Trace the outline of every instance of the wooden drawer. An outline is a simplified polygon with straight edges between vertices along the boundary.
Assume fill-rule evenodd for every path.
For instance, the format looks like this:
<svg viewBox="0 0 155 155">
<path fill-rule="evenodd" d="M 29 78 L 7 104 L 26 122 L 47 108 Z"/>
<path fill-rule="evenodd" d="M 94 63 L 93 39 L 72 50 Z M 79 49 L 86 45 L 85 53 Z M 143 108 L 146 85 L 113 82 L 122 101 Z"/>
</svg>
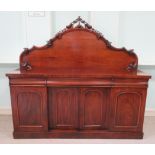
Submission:
<svg viewBox="0 0 155 155">
<path fill-rule="evenodd" d="M 41 78 L 12 78 L 14 79 L 10 79 L 10 85 L 46 85 L 46 80 Z"/>
<path fill-rule="evenodd" d="M 70 86 L 68 87 L 75 86 L 79 86 L 77 87 L 86 86 L 98 87 L 103 86 L 108 86 L 108 87 L 112 85 L 113 78 L 112 80 L 112 78 L 98 79 L 70 79 L 72 78 L 68 79 L 51 79 L 53 78 L 49 79 L 51 78 L 47 79 L 47 86 Z"/>
</svg>

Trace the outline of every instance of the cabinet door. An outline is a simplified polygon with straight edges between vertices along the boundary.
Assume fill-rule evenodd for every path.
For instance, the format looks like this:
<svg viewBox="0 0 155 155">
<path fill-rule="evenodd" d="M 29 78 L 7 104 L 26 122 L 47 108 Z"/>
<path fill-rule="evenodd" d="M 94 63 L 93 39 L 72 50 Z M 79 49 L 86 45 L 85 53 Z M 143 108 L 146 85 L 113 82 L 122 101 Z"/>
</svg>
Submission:
<svg viewBox="0 0 155 155">
<path fill-rule="evenodd" d="M 128 88 L 113 88 L 111 94 L 111 130 L 124 131 L 142 131 L 142 128 L 144 116 L 145 100 L 146 96 L 146 92 L 144 89 Z"/>
<path fill-rule="evenodd" d="M 48 104 L 49 110 L 49 128 L 52 129 L 74 129 L 78 127 L 78 105 L 77 100 L 78 96 L 77 89 L 75 88 L 49 88 L 48 91 L 49 100 Z"/>
<path fill-rule="evenodd" d="M 109 89 L 101 88 L 81 88 L 80 95 L 80 108 L 79 112 L 80 116 L 80 128 L 83 129 L 101 129 L 106 127 L 106 121 L 107 103 L 107 95 L 108 97 L 107 90 Z"/>
<path fill-rule="evenodd" d="M 44 87 L 40 87 L 22 86 L 11 86 L 11 93 L 12 105 L 13 115 L 14 127 L 16 131 L 44 131 L 48 129 L 47 123 L 48 125 L 47 116 L 47 103 L 46 88 Z"/>
</svg>

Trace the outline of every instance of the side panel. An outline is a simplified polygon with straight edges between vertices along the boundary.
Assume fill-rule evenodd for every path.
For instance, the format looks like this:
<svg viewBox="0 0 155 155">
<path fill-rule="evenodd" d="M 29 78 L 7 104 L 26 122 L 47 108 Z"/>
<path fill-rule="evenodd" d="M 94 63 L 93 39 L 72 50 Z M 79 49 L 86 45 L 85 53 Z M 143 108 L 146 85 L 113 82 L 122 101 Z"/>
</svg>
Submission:
<svg viewBox="0 0 155 155">
<path fill-rule="evenodd" d="M 44 87 L 23 86 L 11 86 L 11 92 L 12 108 L 14 125 L 15 131 L 45 131 L 48 129 L 47 124 L 47 100 L 46 88 Z"/>
</svg>

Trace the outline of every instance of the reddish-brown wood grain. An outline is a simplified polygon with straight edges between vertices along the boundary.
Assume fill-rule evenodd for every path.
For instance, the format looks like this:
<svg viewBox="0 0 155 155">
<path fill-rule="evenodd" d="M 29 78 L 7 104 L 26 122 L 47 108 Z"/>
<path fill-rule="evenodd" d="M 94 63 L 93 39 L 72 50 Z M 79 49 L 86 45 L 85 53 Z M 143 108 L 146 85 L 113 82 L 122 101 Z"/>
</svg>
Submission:
<svg viewBox="0 0 155 155">
<path fill-rule="evenodd" d="M 18 86 L 12 86 L 10 87 L 11 91 L 11 96 L 12 110 L 14 125 L 15 130 L 18 131 L 46 131 L 48 130 L 47 111 L 47 98 L 46 87 L 42 87 L 28 86 L 26 87 L 21 85 Z"/>
<path fill-rule="evenodd" d="M 6 74 L 9 78 L 11 96 L 14 130 L 13 134 L 15 138 L 143 138 L 143 124 L 148 81 L 151 76 L 137 70 L 138 64 L 138 59 L 133 50 L 128 50 L 124 48 L 116 48 L 111 45 L 109 41 L 104 38 L 101 33 L 97 31 L 90 25 L 79 17 L 56 35 L 54 38 L 50 39 L 46 45 L 42 47 L 34 47 L 30 49 L 25 49 L 20 56 L 20 69 Z"/>
<path fill-rule="evenodd" d="M 113 88 L 111 91 L 111 103 L 110 101 L 111 107 L 111 124 L 112 130 L 121 131 L 121 130 L 128 131 L 141 131 L 142 129 L 143 124 L 144 112 L 146 96 L 146 88 L 121 88 L 117 87 L 119 88 Z"/>
<path fill-rule="evenodd" d="M 80 128 L 83 129 L 102 129 L 106 127 L 105 124 L 106 119 L 107 103 L 107 95 L 108 97 L 107 90 L 109 89 L 103 88 L 98 88 L 94 87 L 96 88 L 81 88 L 80 91 L 80 97 L 79 95 L 80 101 L 80 110 L 79 108 L 80 114 Z"/>
<path fill-rule="evenodd" d="M 49 129 L 56 129 L 54 128 L 61 129 L 77 129 L 78 127 L 78 110 L 77 89 L 75 88 L 49 88 L 49 100 L 48 104 L 49 108 Z"/>
<path fill-rule="evenodd" d="M 41 49 L 41 50 L 36 48 L 32 49 L 29 53 L 25 55 L 21 55 L 21 65 L 26 61 L 33 67 L 29 70 L 25 70 L 28 72 L 45 72 L 58 75 L 64 74 L 65 75 L 71 76 L 75 74 L 80 75 L 94 75 L 104 73 L 104 74 L 109 73 L 126 73 L 130 72 L 128 68 L 131 63 L 137 65 L 138 61 L 136 55 L 123 50 L 116 51 L 108 48 L 105 44 L 103 40 L 97 38 L 96 35 L 84 29 L 75 28 L 66 32 L 61 38 L 54 41 L 53 45 L 47 48 Z M 22 72 L 26 72 L 25 71 L 22 67 L 21 70 Z M 131 72 L 134 72 L 134 68 Z M 64 57 L 65 54 L 65 59 Z"/>
</svg>

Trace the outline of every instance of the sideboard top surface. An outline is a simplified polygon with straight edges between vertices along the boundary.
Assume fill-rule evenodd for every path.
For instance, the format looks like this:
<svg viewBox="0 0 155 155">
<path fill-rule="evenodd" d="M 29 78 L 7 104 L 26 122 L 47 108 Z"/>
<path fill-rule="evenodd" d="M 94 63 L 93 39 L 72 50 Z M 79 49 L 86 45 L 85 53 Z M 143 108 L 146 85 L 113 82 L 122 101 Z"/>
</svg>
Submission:
<svg viewBox="0 0 155 155">
<path fill-rule="evenodd" d="M 117 77 L 128 78 L 126 77 L 134 78 L 141 77 L 146 78 L 150 78 L 150 76 L 138 70 L 138 58 L 136 54 L 132 50 L 128 50 L 125 48 L 119 48 L 113 47 L 109 41 L 105 39 L 103 35 L 82 19 L 79 17 L 71 23 L 64 29 L 56 34 L 54 38 L 50 39 L 45 46 L 39 47 L 34 46 L 30 49 L 26 48 L 23 51 L 20 56 L 20 69 L 6 75 L 12 77 L 32 76 L 37 77 L 37 76 L 46 77 Z"/>
<path fill-rule="evenodd" d="M 142 71 L 138 70 L 137 71 L 136 73 L 124 74 L 95 74 L 97 75 L 90 74 L 92 75 L 85 74 L 81 75 L 83 74 L 77 75 L 79 74 L 74 74 L 67 76 L 69 75 L 59 74 L 55 74 L 57 75 L 52 74 L 40 73 L 25 73 L 21 72 L 18 68 L 17 70 L 10 72 L 6 74 L 8 77 L 15 78 L 25 78 L 23 77 L 27 78 L 31 77 L 38 78 L 38 77 L 43 78 L 120 78 L 122 79 L 129 78 L 133 79 L 138 78 L 148 79 L 152 77 L 151 76 L 147 74 Z"/>
</svg>

